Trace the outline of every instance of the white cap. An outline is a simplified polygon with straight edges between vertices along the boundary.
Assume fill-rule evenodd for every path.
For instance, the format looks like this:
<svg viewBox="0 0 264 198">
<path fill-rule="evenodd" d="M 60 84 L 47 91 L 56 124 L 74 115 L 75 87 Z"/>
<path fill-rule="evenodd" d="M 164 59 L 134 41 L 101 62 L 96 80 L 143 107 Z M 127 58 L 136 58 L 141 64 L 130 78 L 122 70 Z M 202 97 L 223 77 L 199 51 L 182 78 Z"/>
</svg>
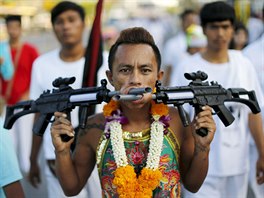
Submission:
<svg viewBox="0 0 264 198">
<path fill-rule="evenodd" d="M 187 44 L 188 47 L 205 47 L 207 45 L 207 41 L 206 37 L 203 33 L 202 27 L 198 25 L 193 24 L 188 27 L 186 32 Z"/>
</svg>

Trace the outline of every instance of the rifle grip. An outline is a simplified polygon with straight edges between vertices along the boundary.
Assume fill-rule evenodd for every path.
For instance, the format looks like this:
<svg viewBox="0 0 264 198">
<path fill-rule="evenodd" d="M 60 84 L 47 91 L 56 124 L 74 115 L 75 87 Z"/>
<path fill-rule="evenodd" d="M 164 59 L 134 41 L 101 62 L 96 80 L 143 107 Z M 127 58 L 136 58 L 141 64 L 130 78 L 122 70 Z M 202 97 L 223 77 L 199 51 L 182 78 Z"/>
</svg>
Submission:
<svg viewBox="0 0 264 198">
<path fill-rule="evenodd" d="M 221 120 L 225 126 L 230 126 L 228 125 L 232 124 L 235 119 L 234 117 L 227 107 L 223 104 L 221 105 L 215 106 L 214 109 L 218 116 Z"/>
<path fill-rule="evenodd" d="M 206 128 L 199 128 L 201 129 L 197 129 L 196 132 L 196 133 L 202 137 L 203 137 L 207 136 L 208 132 L 208 129 Z M 202 110 L 201 111 L 202 106 L 198 105 L 200 106 L 196 106 L 195 109 L 195 115 L 199 114 Z"/>
<path fill-rule="evenodd" d="M 184 127 L 187 127 L 189 124 L 189 120 L 183 107 L 181 106 L 183 105 L 177 105 L 177 107 L 181 120 Z"/>
<path fill-rule="evenodd" d="M 42 137 L 51 119 L 52 115 L 53 114 L 40 114 L 40 116 L 34 124 L 33 129 L 34 134 Z"/>
</svg>

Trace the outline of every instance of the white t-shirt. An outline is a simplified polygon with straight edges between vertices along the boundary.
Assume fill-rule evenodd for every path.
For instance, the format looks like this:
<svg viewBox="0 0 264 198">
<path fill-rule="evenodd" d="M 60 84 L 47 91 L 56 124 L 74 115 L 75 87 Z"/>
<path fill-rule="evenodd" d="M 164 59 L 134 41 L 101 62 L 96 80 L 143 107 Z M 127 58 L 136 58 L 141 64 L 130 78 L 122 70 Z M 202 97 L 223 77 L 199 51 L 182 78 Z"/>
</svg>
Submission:
<svg viewBox="0 0 264 198">
<path fill-rule="evenodd" d="M 59 54 L 59 49 L 57 49 L 42 55 L 36 59 L 33 65 L 30 89 L 30 98 L 34 100 L 38 98 L 43 92 L 43 91 L 50 90 L 54 89 L 52 83 L 56 78 L 60 77 L 64 78 L 69 77 L 77 77 L 74 83 L 70 85 L 73 89 L 81 88 L 82 83 L 82 79 L 84 67 L 84 63 L 85 59 L 83 57 L 77 61 L 73 62 L 65 62 L 60 59 Z M 44 150 L 44 154 L 46 159 L 55 159 L 54 148 L 51 138 L 50 131 L 50 124 L 49 124 L 44 134 L 43 146 Z M 78 127 L 78 108 L 75 108 L 71 113 L 71 120 L 74 127 Z"/>
<path fill-rule="evenodd" d="M 247 57 L 249 58 L 257 72 L 259 81 L 261 85 L 263 91 L 264 93 L 264 32 L 261 37 L 257 40 L 243 49 L 243 54 Z"/>
<path fill-rule="evenodd" d="M 175 61 L 176 62 L 179 62 L 178 57 L 181 57 L 181 54 L 187 51 L 187 41 L 185 33 L 182 31 L 180 31 L 177 35 L 171 38 L 165 43 L 163 53 L 162 60 L 162 64 L 163 66 L 172 65 L 176 65 Z"/>
<path fill-rule="evenodd" d="M 243 53 L 246 57 L 250 58 L 249 59 L 252 63 L 257 73 L 258 77 L 258 82 L 259 80 L 263 93 L 264 91 L 264 32 L 261 37 L 254 42 L 249 45 L 245 48 L 243 49 Z M 262 113 L 262 120 L 264 124 L 264 106 L 261 111 Z M 254 145 L 254 142 L 252 138 L 251 141 L 251 145 Z"/>
<path fill-rule="evenodd" d="M 240 174 L 248 171 L 248 166 L 247 162 L 248 157 L 249 135 L 247 130 L 248 126 L 248 114 L 250 110 L 246 105 L 239 103 L 234 103 L 228 102 L 224 104 L 232 111 L 232 115 L 235 117 L 235 121 L 230 126 L 226 127 L 217 116 L 213 116 L 216 123 L 217 130 L 213 141 L 211 145 L 209 157 L 209 166 L 208 175 L 215 176 L 230 176 Z M 173 72 L 174 85 L 180 86 L 181 85 L 187 85 L 191 82 L 184 77 L 184 73 L 189 72 L 203 71 L 208 74 L 207 82 L 216 81 L 226 89 L 229 88 L 243 88 L 249 91 L 251 90 L 255 90 L 260 106 L 264 106 L 263 101 L 263 94 L 256 76 L 256 73 L 250 61 L 241 54 L 241 52 L 233 50 L 229 50 L 228 54 L 230 62 L 222 64 L 213 64 L 203 59 L 199 53 L 192 56 L 178 65 L 177 70 Z M 193 114 L 193 108 L 188 104 L 186 110 L 191 114 Z"/>
</svg>

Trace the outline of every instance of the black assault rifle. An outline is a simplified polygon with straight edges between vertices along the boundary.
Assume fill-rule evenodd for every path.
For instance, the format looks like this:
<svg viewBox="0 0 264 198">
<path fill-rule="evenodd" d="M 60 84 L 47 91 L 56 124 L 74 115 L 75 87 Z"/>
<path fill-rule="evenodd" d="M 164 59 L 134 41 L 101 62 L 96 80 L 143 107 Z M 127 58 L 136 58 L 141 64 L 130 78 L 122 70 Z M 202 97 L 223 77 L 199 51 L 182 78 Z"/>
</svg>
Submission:
<svg viewBox="0 0 264 198">
<path fill-rule="evenodd" d="M 38 99 L 34 100 L 23 101 L 19 102 L 12 106 L 8 106 L 6 109 L 6 115 L 5 119 L 4 128 L 11 129 L 14 123 L 18 118 L 27 114 L 34 113 L 40 113 L 38 120 L 34 123 L 33 130 L 34 134 L 41 136 L 43 135 L 54 114 L 54 112 L 64 112 L 67 114 L 67 118 L 70 119 L 70 112 L 77 106 L 83 107 L 83 111 L 81 113 L 79 127 L 81 128 L 85 128 L 85 124 L 88 116 L 87 112 L 89 106 L 99 104 L 103 102 L 109 102 L 111 98 L 115 95 L 121 93 L 118 91 L 111 91 L 106 88 L 107 82 L 104 78 L 101 82 L 101 87 L 92 87 L 77 89 L 73 89 L 69 85 L 75 81 L 75 76 L 70 78 L 58 78 L 53 81 L 53 86 L 59 89 L 53 89 L 52 92 L 49 90 L 43 92 Z M 135 88 L 130 90 L 128 94 L 135 95 L 141 95 L 144 93 L 153 91 L 152 89 L 147 87 L 148 88 Z M 67 136 L 62 136 L 62 139 L 65 141 L 69 140 Z"/>
<path fill-rule="evenodd" d="M 184 126 L 189 126 L 189 120 L 183 108 L 183 104 L 188 103 L 194 107 L 196 114 L 200 112 L 202 106 L 207 105 L 214 109 L 214 114 L 218 115 L 218 116 L 224 124 L 225 126 L 229 126 L 234 121 L 234 117 L 227 107 L 225 106 L 224 102 L 237 102 L 242 103 L 248 106 L 254 114 L 260 113 L 260 110 L 255 93 L 254 91 L 248 91 L 242 88 L 233 88 L 225 89 L 220 85 L 216 82 L 202 82 L 208 78 L 206 73 L 199 71 L 191 73 L 185 73 L 184 75 L 186 79 L 191 80 L 188 86 L 165 87 L 159 82 L 156 83 L 156 93 L 154 93 L 152 97 L 157 103 L 172 104 L 178 108 L 179 114 Z M 116 95 L 113 97 L 117 100 L 130 100 L 134 99 L 135 100 L 139 98 L 139 96 L 131 95 Z M 202 136 L 206 136 L 208 132 L 207 129 L 202 128 L 196 132 Z M 247 94 L 247 98 L 240 98 L 244 95 L 245 97 Z"/>
<path fill-rule="evenodd" d="M 45 92 L 35 101 L 33 100 L 20 102 L 12 106 L 7 107 L 6 116 L 4 126 L 6 129 L 10 129 L 15 121 L 20 117 L 26 114 L 40 112 L 40 119 L 34 124 L 33 132 L 38 135 L 43 135 L 44 132 L 53 115 L 53 113 L 57 111 L 69 113 L 74 107 L 79 106 L 89 108 L 90 105 L 98 104 L 104 101 L 107 102 L 113 97 L 117 100 L 136 100 L 142 97 L 143 93 L 151 92 L 151 88 L 139 88 L 131 89 L 127 95 L 123 95 L 116 91 L 110 92 L 106 87 L 106 80 L 101 80 L 101 87 L 94 87 L 78 89 L 73 89 L 68 85 L 74 82 L 74 78 L 60 78 L 53 81 L 53 86 L 60 88 L 58 89 L 54 89 L 51 94 L 49 90 Z M 229 101 L 242 103 L 248 106 L 254 114 L 261 112 L 254 91 L 248 91 L 242 88 L 233 88 L 225 89 L 216 82 L 211 82 L 211 84 L 202 81 L 207 80 L 207 74 L 203 72 L 199 71 L 195 73 L 185 73 L 185 78 L 191 81 L 188 86 L 168 87 L 163 87 L 160 82 L 156 82 L 156 92 L 152 95 L 154 100 L 158 103 L 172 104 L 178 108 L 183 125 L 186 126 L 190 123 L 182 106 L 183 104 L 188 103 L 194 107 L 197 113 L 201 111 L 202 106 L 207 105 L 212 107 L 225 126 L 229 126 L 235 119 L 224 103 Z M 80 123 L 80 127 L 84 128 L 87 117 L 87 113 L 84 111 L 81 116 Z M 197 133 L 202 136 L 207 136 L 207 129 L 200 129 Z M 249 99 L 241 98 L 242 95 L 247 95 Z M 22 111 L 15 112 L 20 109 Z"/>
</svg>

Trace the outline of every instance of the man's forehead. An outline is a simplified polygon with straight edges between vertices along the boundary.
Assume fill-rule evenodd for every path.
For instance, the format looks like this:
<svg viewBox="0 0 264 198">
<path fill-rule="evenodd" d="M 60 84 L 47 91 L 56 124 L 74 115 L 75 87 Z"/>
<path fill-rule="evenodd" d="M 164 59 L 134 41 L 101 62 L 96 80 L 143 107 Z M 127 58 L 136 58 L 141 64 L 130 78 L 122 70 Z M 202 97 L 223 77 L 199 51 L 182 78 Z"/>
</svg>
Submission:
<svg viewBox="0 0 264 198">
<path fill-rule="evenodd" d="M 56 18 L 56 19 L 66 16 L 78 16 L 76 15 L 80 16 L 80 15 L 77 11 L 72 9 L 67 9 L 69 10 L 66 10 L 59 14 Z"/>
<path fill-rule="evenodd" d="M 155 56 L 155 54 L 151 46 L 150 46 L 146 44 L 121 44 L 123 45 L 119 45 L 116 52 L 115 59 L 122 59 L 126 58 L 130 59 L 130 58 L 135 60 L 138 59 L 150 59 Z"/>
</svg>

